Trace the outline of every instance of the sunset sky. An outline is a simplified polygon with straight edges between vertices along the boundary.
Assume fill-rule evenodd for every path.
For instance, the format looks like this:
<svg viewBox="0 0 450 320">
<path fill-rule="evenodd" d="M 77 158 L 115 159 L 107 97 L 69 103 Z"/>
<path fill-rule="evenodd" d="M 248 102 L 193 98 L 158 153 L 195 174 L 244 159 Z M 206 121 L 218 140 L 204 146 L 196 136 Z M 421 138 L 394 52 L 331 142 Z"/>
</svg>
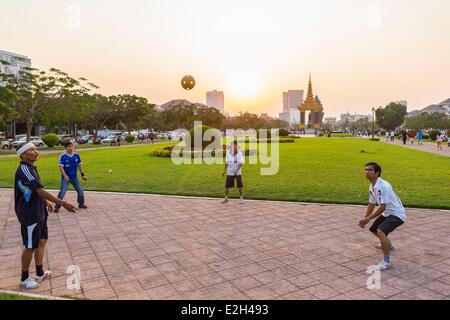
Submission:
<svg viewBox="0 0 450 320">
<path fill-rule="evenodd" d="M 308 72 L 312 72 L 314 93 L 320 96 L 327 116 L 336 116 L 347 111 L 368 114 L 373 106 L 385 105 L 394 100 L 408 100 L 410 111 L 450 98 L 450 0 L 309 0 L 238 0 L 131 0 L 20 0 L 2 2 L 0 24 L 1 31 L 0 49 L 22 54 L 32 58 L 33 66 L 43 69 L 57 67 L 76 77 L 83 76 L 100 86 L 100 92 L 106 95 L 128 93 L 147 97 L 152 103 L 161 104 L 173 99 L 184 99 L 205 103 L 206 91 L 217 89 L 225 92 L 225 109 L 234 114 L 240 111 L 278 115 L 282 107 L 282 91 L 307 88 Z M 184 91 L 179 82 L 186 73 L 194 76 L 198 85 L 191 91 Z"/>
</svg>

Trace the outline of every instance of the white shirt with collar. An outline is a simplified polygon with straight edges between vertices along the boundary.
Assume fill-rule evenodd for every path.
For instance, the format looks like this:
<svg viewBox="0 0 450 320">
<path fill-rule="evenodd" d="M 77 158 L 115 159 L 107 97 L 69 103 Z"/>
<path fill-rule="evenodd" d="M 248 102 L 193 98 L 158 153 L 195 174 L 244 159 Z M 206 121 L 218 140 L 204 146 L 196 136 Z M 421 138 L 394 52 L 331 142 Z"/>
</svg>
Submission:
<svg viewBox="0 0 450 320">
<path fill-rule="evenodd" d="M 374 187 L 371 183 L 369 189 L 370 195 L 369 202 L 372 204 L 379 204 L 377 205 L 385 204 L 386 208 L 382 215 L 385 217 L 391 216 L 395 216 L 399 218 L 403 221 L 407 220 L 406 219 L 406 212 L 401 201 L 397 195 L 394 191 L 391 185 L 386 181 L 378 177 Z"/>
<path fill-rule="evenodd" d="M 227 171 L 227 175 L 232 176 L 233 176 L 238 166 L 244 164 L 244 157 L 242 152 L 238 150 L 235 156 L 231 153 L 233 152 L 227 151 L 226 156 L 226 163 L 228 164 Z M 241 169 L 240 167 L 236 175 L 241 175 Z"/>
</svg>

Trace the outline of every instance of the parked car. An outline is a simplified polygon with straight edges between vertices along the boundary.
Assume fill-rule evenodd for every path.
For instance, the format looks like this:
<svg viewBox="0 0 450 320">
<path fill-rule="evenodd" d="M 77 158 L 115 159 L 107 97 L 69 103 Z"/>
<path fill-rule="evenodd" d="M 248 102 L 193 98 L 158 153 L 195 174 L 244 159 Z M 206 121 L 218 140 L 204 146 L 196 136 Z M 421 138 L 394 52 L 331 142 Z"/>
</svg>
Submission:
<svg viewBox="0 0 450 320">
<path fill-rule="evenodd" d="M 77 141 L 79 144 L 84 144 L 93 143 L 94 136 L 92 135 L 85 135 L 80 137 L 79 138 Z"/>
<path fill-rule="evenodd" d="M 115 135 L 109 135 L 109 136 L 101 140 L 102 143 L 109 143 L 113 142 L 113 139 L 117 136 Z"/>
<path fill-rule="evenodd" d="M 27 142 L 26 136 L 24 136 L 17 140 L 11 142 L 11 148 L 18 149 Z M 42 139 L 38 136 L 33 136 L 32 135 L 30 143 L 31 141 L 35 146 L 40 148 L 45 146 L 45 144 Z"/>
<path fill-rule="evenodd" d="M 72 142 L 76 141 L 75 137 L 71 134 L 66 134 L 62 135 L 59 135 L 59 142 L 56 144 L 61 146 L 68 142 Z"/>
<path fill-rule="evenodd" d="M 0 148 L 3 150 L 10 150 L 11 148 L 11 144 L 9 140 L 3 140 L 5 141 L 1 141 L 0 144 Z"/>
</svg>

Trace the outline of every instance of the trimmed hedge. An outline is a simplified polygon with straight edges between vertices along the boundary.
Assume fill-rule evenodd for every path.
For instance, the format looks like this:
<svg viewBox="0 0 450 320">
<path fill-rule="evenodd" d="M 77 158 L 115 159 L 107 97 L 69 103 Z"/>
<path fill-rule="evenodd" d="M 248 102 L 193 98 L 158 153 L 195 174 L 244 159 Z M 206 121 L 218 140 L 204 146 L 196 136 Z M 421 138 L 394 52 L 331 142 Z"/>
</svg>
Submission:
<svg viewBox="0 0 450 320">
<path fill-rule="evenodd" d="M 151 156 L 167 158 L 170 158 L 172 154 L 172 151 L 175 146 L 167 146 L 163 148 L 154 149 L 151 154 Z M 195 151 L 189 150 L 190 151 L 183 150 L 185 151 L 180 151 L 179 156 L 181 157 L 185 154 L 182 152 L 187 152 L 189 153 L 191 158 L 200 157 L 198 158 L 205 157 L 205 155 L 203 155 L 203 151 L 197 150 L 193 150 Z M 258 151 L 254 150 L 245 149 L 244 152 L 244 156 L 256 155 Z M 227 146 L 223 144 L 223 150 L 222 157 L 225 157 L 226 155 Z M 215 157 L 215 151 L 212 151 L 211 154 L 212 157 Z"/>
<path fill-rule="evenodd" d="M 43 142 L 49 147 L 54 147 L 59 141 L 59 137 L 55 134 L 45 134 L 42 138 Z"/>
</svg>

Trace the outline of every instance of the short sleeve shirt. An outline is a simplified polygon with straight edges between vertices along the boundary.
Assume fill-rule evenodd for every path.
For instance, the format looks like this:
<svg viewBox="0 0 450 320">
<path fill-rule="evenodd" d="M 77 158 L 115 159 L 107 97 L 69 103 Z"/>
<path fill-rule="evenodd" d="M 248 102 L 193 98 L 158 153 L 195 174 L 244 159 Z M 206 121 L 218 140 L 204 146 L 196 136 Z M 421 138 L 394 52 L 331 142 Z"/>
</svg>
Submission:
<svg viewBox="0 0 450 320">
<path fill-rule="evenodd" d="M 227 171 L 227 175 L 232 176 L 234 175 L 236 170 L 238 166 L 244 164 L 244 159 L 243 155 L 241 151 L 239 151 L 234 155 L 229 151 L 227 151 L 226 158 L 226 163 L 228 164 Z M 236 175 L 241 175 L 241 169 L 240 167 Z"/>
<path fill-rule="evenodd" d="M 386 181 L 378 177 L 375 187 L 371 183 L 369 189 L 370 195 L 369 202 L 373 204 L 379 204 L 377 205 L 385 204 L 387 209 L 383 212 L 383 216 L 387 217 L 392 215 L 397 217 L 404 221 L 406 220 L 406 212 L 401 201 L 397 195 L 394 191 L 391 185 Z"/>
<path fill-rule="evenodd" d="M 82 162 L 80 156 L 76 153 L 71 154 L 73 155 L 68 155 L 67 153 L 63 153 L 60 157 L 59 162 L 59 166 L 64 168 L 65 173 L 67 174 L 70 179 L 73 179 L 77 177 L 77 174 L 78 166 L 82 164 Z"/>
<path fill-rule="evenodd" d="M 36 168 L 28 162 L 21 161 L 15 175 L 14 193 L 15 197 L 15 211 L 19 221 L 23 225 L 29 225 L 40 222 L 43 222 L 48 214 L 46 203 L 45 199 L 39 196 L 36 191 L 40 188 L 43 188 L 39 175 Z"/>
</svg>

